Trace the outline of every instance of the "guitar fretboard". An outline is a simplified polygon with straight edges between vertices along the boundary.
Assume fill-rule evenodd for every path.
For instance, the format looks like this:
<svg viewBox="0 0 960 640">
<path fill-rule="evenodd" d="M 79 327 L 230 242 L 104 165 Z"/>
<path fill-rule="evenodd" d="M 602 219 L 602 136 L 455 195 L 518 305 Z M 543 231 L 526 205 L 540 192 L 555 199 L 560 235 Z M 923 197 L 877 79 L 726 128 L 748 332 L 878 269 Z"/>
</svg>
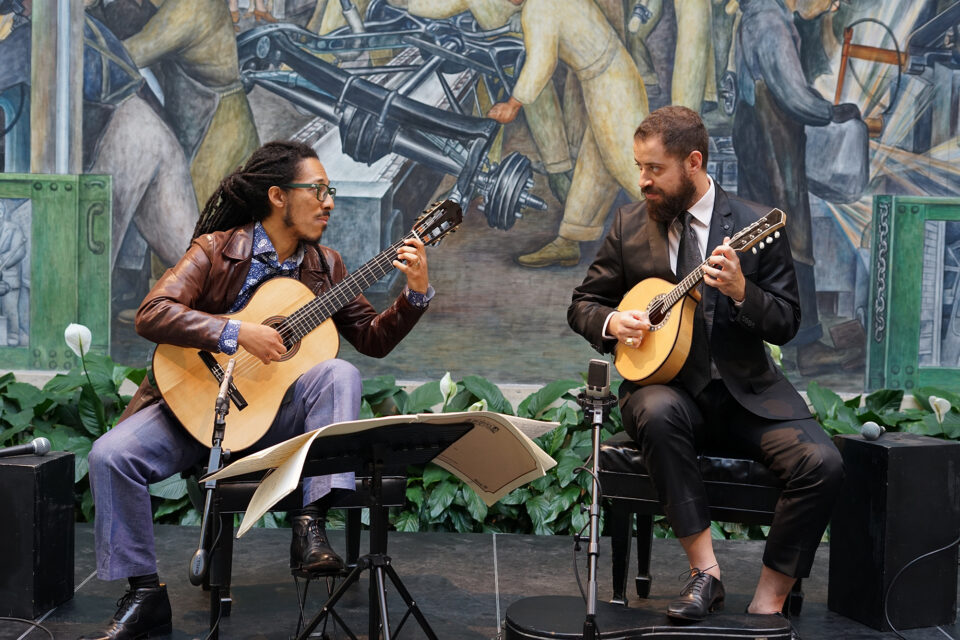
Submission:
<svg viewBox="0 0 960 640">
<path fill-rule="evenodd" d="M 728 244 L 736 251 L 743 251 L 783 226 L 786 217 L 781 210 L 775 209 L 768 214 L 737 233 L 730 240 Z M 703 280 L 704 274 L 703 267 L 708 264 L 706 259 L 700 265 L 687 275 L 654 306 L 649 309 L 651 315 L 656 313 L 663 314 L 678 302 Z"/>
<path fill-rule="evenodd" d="M 299 309 L 288 316 L 277 328 L 287 346 L 293 345 L 329 318 L 355 299 L 367 288 L 379 280 L 396 267 L 392 263 L 396 258 L 398 249 L 402 247 L 406 239 L 418 237 L 412 232 L 402 239 L 396 242 L 352 273 L 346 278 L 332 287 L 329 291 L 319 295 Z"/>
</svg>

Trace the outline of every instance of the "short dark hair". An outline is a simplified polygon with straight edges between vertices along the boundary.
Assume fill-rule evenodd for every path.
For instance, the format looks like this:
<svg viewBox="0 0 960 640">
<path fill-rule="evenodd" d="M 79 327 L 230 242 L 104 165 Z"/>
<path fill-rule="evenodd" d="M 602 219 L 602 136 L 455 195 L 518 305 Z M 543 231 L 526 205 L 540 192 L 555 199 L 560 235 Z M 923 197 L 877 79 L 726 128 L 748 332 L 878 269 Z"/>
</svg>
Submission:
<svg viewBox="0 0 960 640">
<path fill-rule="evenodd" d="M 682 160 L 695 150 L 701 152 L 703 165 L 705 169 L 708 158 L 709 135 L 700 117 L 695 111 L 681 105 L 670 105 L 658 109 L 649 114 L 638 127 L 634 134 L 634 140 L 645 140 L 655 136 L 659 136 L 667 153 Z"/>
<path fill-rule="evenodd" d="M 294 141 L 272 141 L 263 145 L 252 153 L 246 164 L 224 178 L 206 203 L 195 228 L 193 238 L 210 232 L 226 230 L 255 221 L 263 221 L 270 213 L 268 191 L 271 186 L 276 186 L 295 181 L 301 160 L 318 157 L 316 153 L 309 145 Z"/>
</svg>

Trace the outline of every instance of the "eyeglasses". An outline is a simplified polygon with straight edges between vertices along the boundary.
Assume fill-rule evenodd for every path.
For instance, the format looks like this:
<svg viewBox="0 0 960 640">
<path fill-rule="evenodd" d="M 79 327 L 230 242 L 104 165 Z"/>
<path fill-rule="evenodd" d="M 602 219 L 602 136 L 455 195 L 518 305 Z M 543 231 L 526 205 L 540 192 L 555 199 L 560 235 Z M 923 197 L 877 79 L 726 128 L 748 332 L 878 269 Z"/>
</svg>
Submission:
<svg viewBox="0 0 960 640">
<path fill-rule="evenodd" d="M 308 188 L 315 189 L 316 195 L 318 201 L 323 201 L 327 193 L 333 198 L 336 194 L 336 188 L 323 183 L 289 183 L 280 186 L 291 188 Z"/>
</svg>

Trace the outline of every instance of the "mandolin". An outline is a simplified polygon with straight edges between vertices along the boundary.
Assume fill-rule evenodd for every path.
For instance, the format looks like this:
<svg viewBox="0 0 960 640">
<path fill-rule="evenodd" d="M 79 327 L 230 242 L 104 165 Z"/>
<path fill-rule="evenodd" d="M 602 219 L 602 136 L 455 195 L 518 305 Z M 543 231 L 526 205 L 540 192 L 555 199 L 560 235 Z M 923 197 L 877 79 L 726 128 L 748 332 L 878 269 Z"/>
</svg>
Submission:
<svg viewBox="0 0 960 640">
<path fill-rule="evenodd" d="M 224 448 L 238 451 L 249 447 L 268 431 L 277 413 L 287 389 L 304 373 L 316 364 L 336 356 L 339 348 L 339 337 L 331 316 L 355 299 L 365 289 L 394 269 L 393 262 L 405 239 L 418 236 L 426 246 L 435 244 L 462 222 L 462 208 L 455 202 L 448 200 L 432 205 L 416 223 L 409 234 L 382 252 L 324 293 L 315 296 L 306 286 L 294 278 L 282 277 L 270 279 L 259 286 L 244 308 L 226 317 L 247 322 L 258 322 L 275 328 L 283 337 L 287 351 L 281 360 L 266 365 L 240 347 L 233 356 L 166 344 L 158 345 L 153 357 L 152 366 L 156 383 L 168 406 L 187 431 L 206 447 L 210 445 L 213 432 L 215 401 L 227 362 L 234 357 L 236 363 L 229 395 L 232 407 L 223 444 Z"/>
<path fill-rule="evenodd" d="M 624 378 L 642 385 L 666 383 L 673 379 L 682 368 L 689 354 L 692 338 L 694 314 L 700 298 L 698 286 L 702 281 L 705 261 L 675 285 L 661 278 L 648 278 L 638 283 L 627 293 L 618 307 L 619 311 L 646 309 L 651 326 L 638 347 L 631 347 L 618 343 L 615 349 L 615 367 Z M 751 249 L 755 252 L 780 236 L 779 229 L 785 226 L 786 214 L 778 209 L 773 209 L 762 218 L 735 234 L 728 244 L 736 251 L 741 252 Z"/>
</svg>

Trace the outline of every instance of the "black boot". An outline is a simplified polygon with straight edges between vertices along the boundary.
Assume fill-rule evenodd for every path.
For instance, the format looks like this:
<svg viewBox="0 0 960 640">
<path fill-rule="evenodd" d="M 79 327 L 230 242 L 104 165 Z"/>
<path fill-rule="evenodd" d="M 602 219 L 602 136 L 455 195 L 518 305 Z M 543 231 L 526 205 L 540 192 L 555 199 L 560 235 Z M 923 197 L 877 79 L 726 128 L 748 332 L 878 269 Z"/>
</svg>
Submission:
<svg viewBox="0 0 960 640">
<path fill-rule="evenodd" d="M 82 636 L 79 640 L 133 640 L 171 633 L 172 627 L 172 614 L 165 583 L 157 587 L 133 589 L 128 590 L 118 602 L 118 609 L 105 630 L 101 632 Z"/>
<path fill-rule="evenodd" d="M 292 569 L 315 573 L 333 574 L 341 572 L 344 567 L 343 561 L 332 549 L 327 538 L 325 527 L 325 518 L 308 515 L 300 515 L 293 518 L 290 565 Z"/>
</svg>

